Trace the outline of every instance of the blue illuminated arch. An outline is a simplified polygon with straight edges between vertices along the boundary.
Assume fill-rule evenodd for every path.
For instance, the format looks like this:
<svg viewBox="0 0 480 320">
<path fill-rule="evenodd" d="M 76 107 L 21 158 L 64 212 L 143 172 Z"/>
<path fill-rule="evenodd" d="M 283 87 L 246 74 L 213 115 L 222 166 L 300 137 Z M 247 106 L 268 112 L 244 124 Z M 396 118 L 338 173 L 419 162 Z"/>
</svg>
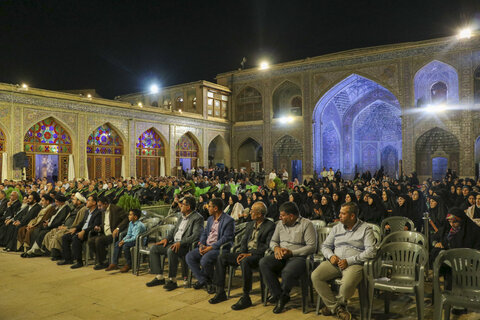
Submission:
<svg viewBox="0 0 480 320">
<path fill-rule="evenodd" d="M 393 162 L 401 158 L 401 144 L 402 140 L 401 119 L 401 110 L 398 100 L 390 91 L 376 82 L 356 74 L 352 74 L 333 87 L 318 101 L 313 114 L 314 168 L 318 173 L 324 167 L 331 167 L 335 170 L 339 169 L 347 176 L 353 175 L 356 169 L 360 172 L 366 170 L 375 171 L 389 163 L 388 172 L 392 175 L 397 168 Z"/>
<path fill-rule="evenodd" d="M 432 103 L 432 86 L 438 83 L 442 83 L 447 87 L 446 103 L 457 103 L 459 99 L 459 92 L 458 75 L 455 68 L 443 62 L 436 60 L 434 60 L 421 68 L 415 75 L 414 80 L 415 104 L 417 107 L 426 105 Z"/>
</svg>

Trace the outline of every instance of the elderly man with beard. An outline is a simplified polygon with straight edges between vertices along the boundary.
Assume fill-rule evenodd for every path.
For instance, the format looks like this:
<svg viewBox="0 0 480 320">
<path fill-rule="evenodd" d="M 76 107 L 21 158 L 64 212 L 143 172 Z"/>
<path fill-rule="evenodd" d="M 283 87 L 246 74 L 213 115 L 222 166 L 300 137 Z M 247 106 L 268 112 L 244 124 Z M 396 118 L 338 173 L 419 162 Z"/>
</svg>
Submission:
<svg viewBox="0 0 480 320">
<path fill-rule="evenodd" d="M 52 230 L 44 236 L 43 245 L 44 247 L 51 252 L 52 261 L 60 260 L 62 256 L 61 249 L 62 251 L 62 237 L 68 232 L 73 232 L 76 228 L 83 220 L 84 216 L 88 209 L 85 205 L 86 201 L 85 197 L 78 192 L 72 196 L 73 210 L 69 213 L 65 219 L 64 224 Z"/>
<path fill-rule="evenodd" d="M 376 252 L 376 241 L 371 227 L 366 223 L 357 218 L 359 210 L 357 204 L 350 202 L 342 205 L 340 210 L 339 217 L 341 223 L 334 226 L 322 245 L 322 253 L 327 260 L 321 263 L 313 272 L 311 276 L 312 282 L 314 287 L 326 305 L 322 310 L 322 314 L 326 316 L 336 314 L 337 318 L 344 320 L 351 320 L 351 313 L 346 309 L 346 305 L 349 298 L 353 296 L 356 288 L 363 277 L 363 264 L 366 260 L 374 257 Z M 335 295 L 327 282 L 337 278 L 342 278 L 342 283 L 339 289 L 339 294 Z"/>
<path fill-rule="evenodd" d="M 40 256 L 45 253 L 42 247 L 43 240 L 46 234 L 50 231 L 54 229 L 63 224 L 66 217 L 70 211 L 70 209 L 66 202 L 67 198 L 61 194 L 57 194 L 55 197 L 55 211 L 48 221 L 43 221 L 43 223 L 33 234 L 35 239 L 31 249 L 27 253 L 25 257 L 30 258 Z"/>
<path fill-rule="evenodd" d="M 40 227 L 44 221 L 48 221 L 55 211 L 55 207 L 53 203 L 54 200 L 47 194 L 43 194 L 41 197 L 40 204 L 42 208 L 36 217 L 29 222 L 26 226 L 22 227 L 18 230 L 17 239 L 17 247 L 23 246 L 25 251 L 21 256 L 26 258 L 26 253 L 30 248 L 32 240 L 30 239 L 34 238 L 36 229 Z"/>
</svg>

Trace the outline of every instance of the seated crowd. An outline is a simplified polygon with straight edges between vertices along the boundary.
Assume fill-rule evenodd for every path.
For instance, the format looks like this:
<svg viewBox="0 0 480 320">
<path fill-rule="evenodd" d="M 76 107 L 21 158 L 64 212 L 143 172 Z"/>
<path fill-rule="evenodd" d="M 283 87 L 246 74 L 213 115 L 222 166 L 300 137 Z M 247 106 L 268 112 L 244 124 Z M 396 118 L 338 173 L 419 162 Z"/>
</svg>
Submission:
<svg viewBox="0 0 480 320">
<path fill-rule="evenodd" d="M 399 216 L 408 218 L 414 223 L 413 231 L 429 233 L 431 266 L 439 251 L 456 248 L 480 249 L 480 180 L 460 179 L 449 172 L 442 181 L 426 181 L 420 184 L 415 174 L 395 180 L 384 176 L 381 171 L 372 176 L 368 172 L 351 180 L 341 179 L 341 172 L 326 171 L 302 184 L 288 182 L 284 174 L 277 178 L 275 173 L 248 174 L 242 170 L 221 170 L 217 168 L 203 171 L 198 169 L 186 173 L 187 178 L 167 177 L 94 180 L 58 181 L 53 184 L 44 180 L 15 182 L 6 180 L 0 186 L 0 243 L 4 251 L 19 251 L 23 259 L 49 255 L 59 265 L 69 265 L 73 270 L 84 266 L 84 250 L 88 249 L 95 257 L 94 270 L 119 270 L 119 257 L 123 251 L 126 262 L 120 270 L 123 274 L 132 268 L 131 248 L 135 246 L 137 237 L 147 230 L 141 220 L 142 214 L 138 208 L 127 212 L 117 203 L 124 193 L 138 198 L 143 205 L 160 202 L 170 205 L 170 214 L 179 217 L 175 226 L 160 240 L 150 248 L 149 261 L 150 271 L 155 277 L 145 285 L 152 287 L 162 285 L 167 292 L 178 288 L 177 275 L 179 262 L 186 263 L 196 279 L 193 289 L 205 289 L 214 296 L 208 302 L 215 304 L 228 300 L 225 286 L 227 267 L 240 267 L 242 272 L 243 296 L 232 306 L 233 310 L 245 309 L 253 304 L 250 297 L 254 271 L 260 271 L 269 294 L 268 303 L 275 305 L 273 313 L 281 313 L 290 299 L 290 291 L 305 277 L 310 277 L 314 288 L 323 301 L 322 315 L 335 315 L 340 319 L 352 319 L 346 305 L 363 277 L 363 263 L 376 255 L 378 244 L 371 224 L 379 225 L 388 217 Z M 306 259 L 317 251 L 318 241 L 313 220 L 322 220 L 334 227 L 320 247 L 324 260 L 308 275 Z M 330 280 L 343 278 L 338 293 L 334 293 L 330 287 Z M 107 258 L 107 247 L 114 243 L 112 259 Z M 168 273 L 164 275 L 165 257 L 168 262 Z M 197 187 L 206 191 L 195 196 Z M 244 225 L 241 233 L 235 228 Z M 390 232 L 386 224 L 385 233 Z"/>
</svg>

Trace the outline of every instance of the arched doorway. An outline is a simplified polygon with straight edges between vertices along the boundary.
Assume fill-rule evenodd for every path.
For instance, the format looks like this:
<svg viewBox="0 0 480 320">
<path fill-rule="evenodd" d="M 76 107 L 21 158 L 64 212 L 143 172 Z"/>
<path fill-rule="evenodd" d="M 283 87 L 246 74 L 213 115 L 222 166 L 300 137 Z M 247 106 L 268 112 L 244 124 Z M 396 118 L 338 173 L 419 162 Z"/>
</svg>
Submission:
<svg viewBox="0 0 480 320">
<path fill-rule="evenodd" d="M 210 143 L 208 149 L 208 158 L 209 164 L 208 162 L 209 167 L 220 166 L 230 166 L 230 152 L 228 144 L 222 136 L 218 135 Z"/>
<path fill-rule="evenodd" d="M 239 168 L 244 168 L 249 171 L 253 170 L 256 172 L 260 171 L 263 167 L 263 148 L 258 142 L 251 138 L 248 138 L 242 143 L 238 149 L 237 156 Z"/>
<path fill-rule="evenodd" d="M 87 142 L 87 164 L 89 176 L 91 178 L 103 178 L 118 177 L 122 176 L 123 141 L 117 132 L 108 124 L 103 124 L 92 132 L 89 136 Z"/>
<path fill-rule="evenodd" d="M 141 134 L 137 141 L 136 156 L 136 171 L 137 177 L 143 177 L 152 176 L 156 177 L 165 175 L 165 144 L 159 133 L 155 129 L 151 128 Z"/>
<path fill-rule="evenodd" d="M 275 143 L 273 150 L 273 161 L 274 169 L 276 169 L 280 176 L 283 169 L 286 169 L 289 174 L 290 180 L 297 178 L 299 181 L 303 181 L 302 176 L 302 165 L 303 149 L 301 143 L 297 140 L 289 135 L 285 135 Z"/>
<path fill-rule="evenodd" d="M 444 177 L 446 172 L 445 167 L 457 172 L 458 175 L 459 163 L 459 155 L 460 151 L 458 139 L 451 133 L 443 129 L 436 127 L 426 132 L 418 138 L 415 146 L 416 156 L 416 169 L 418 176 L 429 177 L 435 176 L 435 178 Z"/>
<path fill-rule="evenodd" d="M 352 74 L 333 87 L 318 101 L 313 115 L 314 167 L 318 173 L 325 167 L 335 170 L 340 169 L 345 177 L 352 177 L 355 172 L 362 172 L 369 170 L 372 174 L 383 166 L 382 158 L 387 147 L 387 151 L 396 155 L 396 162 L 401 158 L 402 143 L 401 110 L 400 105 L 396 97 L 388 90 L 376 82 L 358 75 Z"/>
<path fill-rule="evenodd" d="M 458 75 L 455 69 L 451 66 L 440 61 L 434 60 L 421 68 L 415 75 L 414 80 L 414 89 L 416 106 L 419 107 L 425 106 L 430 104 L 453 103 L 458 102 L 459 96 L 459 92 Z"/>
<path fill-rule="evenodd" d="M 476 177 L 479 177 L 480 175 L 480 136 L 478 137 L 477 137 L 475 141 L 474 154 L 475 172 Z"/>
<path fill-rule="evenodd" d="M 285 81 L 274 91 L 273 96 L 273 118 L 277 118 L 287 116 L 302 116 L 302 93 L 300 87 L 293 83 L 289 81 Z"/>
<path fill-rule="evenodd" d="M 72 139 L 68 133 L 54 118 L 50 117 L 35 124 L 28 130 L 24 137 L 24 150 L 27 154 L 28 164 L 26 170 L 26 179 L 45 178 L 51 182 L 68 178 L 69 155 L 72 154 Z"/>
<path fill-rule="evenodd" d="M 186 171 L 187 169 L 196 168 L 198 167 L 199 149 L 198 145 L 190 133 L 185 133 L 187 134 L 182 135 L 178 141 L 176 145 L 176 163 L 177 169 L 181 167 L 182 170 Z"/>
</svg>

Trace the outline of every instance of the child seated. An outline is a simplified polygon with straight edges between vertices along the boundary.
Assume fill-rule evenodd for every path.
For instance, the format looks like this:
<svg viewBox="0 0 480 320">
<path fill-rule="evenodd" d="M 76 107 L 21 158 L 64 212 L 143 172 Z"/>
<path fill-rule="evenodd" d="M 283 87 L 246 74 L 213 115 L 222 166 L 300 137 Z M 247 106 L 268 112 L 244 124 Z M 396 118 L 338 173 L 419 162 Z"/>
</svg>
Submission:
<svg viewBox="0 0 480 320">
<path fill-rule="evenodd" d="M 111 264 L 107 267 L 106 271 L 109 271 L 118 269 L 118 261 L 122 248 L 126 259 L 126 263 L 122 269 L 120 269 L 120 272 L 125 273 L 131 269 L 132 261 L 130 249 L 135 246 L 137 236 L 145 232 L 146 228 L 145 226 L 139 219 L 141 215 L 141 211 L 138 209 L 132 209 L 129 213 L 128 218 L 130 222 L 126 236 L 122 240 L 115 243 L 114 249 L 113 260 Z"/>
</svg>

